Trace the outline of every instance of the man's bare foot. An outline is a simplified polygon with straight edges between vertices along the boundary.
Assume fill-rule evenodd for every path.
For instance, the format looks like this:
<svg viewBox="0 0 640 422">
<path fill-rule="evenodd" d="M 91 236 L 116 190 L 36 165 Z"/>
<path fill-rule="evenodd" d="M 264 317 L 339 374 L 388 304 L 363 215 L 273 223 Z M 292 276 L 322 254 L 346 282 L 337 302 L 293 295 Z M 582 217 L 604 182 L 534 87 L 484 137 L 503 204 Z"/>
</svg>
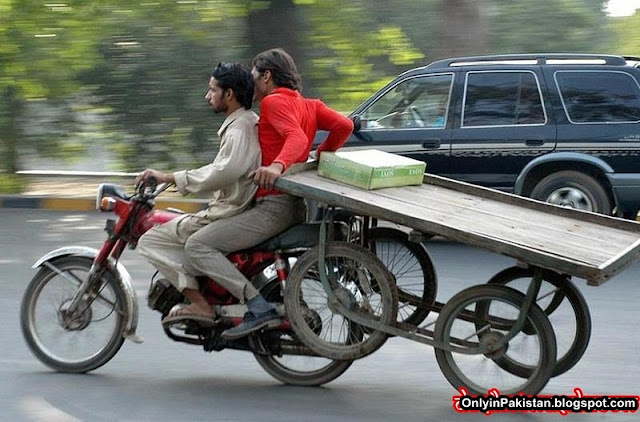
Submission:
<svg viewBox="0 0 640 422">
<path fill-rule="evenodd" d="M 184 304 L 179 304 L 174 307 L 165 318 L 162 319 L 163 326 L 168 327 L 184 327 L 190 322 L 195 322 L 200 325 L 207 327 L 216 325 L 215 314 L 212 309 L 208 304 L 204 307 L 193 304 L 186 305 Z"/>
<path fill-rule="evenodd" d="M 215 313 L 202 294 L 199 290 L 186 288 L 183 290 L 183 294 L 190 303 L 191 304 L 185 306 L 183 305 L 175 306 L 170 312 L 162 321 L 163 325 L 183 324 L 188 320 L 192 320 L 197 322 L 202 325 L 211 326 L 215 324 Z"/>
<path fill-rule="evenodd" d="M 209 305 L 205 307 L 193 303 L 183 307 L 177 307 L 171 311 L 168 315 L 168 317 L 188 317 L 192 316 L 201 317 L 212 319 L 215 319 L 215 314 Z"/>
<path fill-rule="evenodd" d="M 177 314 L 174 316 L 179 316 L 194 315 L 213 319 L 215 315 L 213 310 L 200 291 L 196 289 L 185 288 L 182 292 L 190 304 L 189 305 L 178 310 L 176 310 Z"/>
</svg>

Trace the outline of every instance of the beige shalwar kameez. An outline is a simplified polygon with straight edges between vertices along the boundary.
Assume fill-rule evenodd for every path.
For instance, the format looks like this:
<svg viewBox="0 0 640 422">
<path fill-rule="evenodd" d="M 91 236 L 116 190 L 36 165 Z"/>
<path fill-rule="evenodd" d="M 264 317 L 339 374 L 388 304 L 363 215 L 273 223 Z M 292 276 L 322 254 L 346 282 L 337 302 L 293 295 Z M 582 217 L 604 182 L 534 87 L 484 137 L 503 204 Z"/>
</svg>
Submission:
<svg viewBox="0 0 640 422">
<path fill-rule="evenodd" d="M 212 197 L 207 209 L 195 214 L 186 214 L 164 224 L 154 227 L 142 236 L 138 243 L 138 250 L 166 278 L 181 291 L 185 288 L 198 289 L 198 284 L 194 276 L 201 274 L 191 266 L 185 254 L 184 246 L 190 236 L 210 223 L 239 214 L 252 206 L 257 188 L 248 175 L 259 167 L 261 162 L 261 153 L 258 138 L 258 116 L 252 111 L 240 108 L 227 117 L 218 132 L 221 139 L 219 152 L 212 163 L 197 169 L 180 171 L 173 173 L 178 191 L 184 194 L 192 193 L 201 194 L 211 193 Z"/>
</svg>

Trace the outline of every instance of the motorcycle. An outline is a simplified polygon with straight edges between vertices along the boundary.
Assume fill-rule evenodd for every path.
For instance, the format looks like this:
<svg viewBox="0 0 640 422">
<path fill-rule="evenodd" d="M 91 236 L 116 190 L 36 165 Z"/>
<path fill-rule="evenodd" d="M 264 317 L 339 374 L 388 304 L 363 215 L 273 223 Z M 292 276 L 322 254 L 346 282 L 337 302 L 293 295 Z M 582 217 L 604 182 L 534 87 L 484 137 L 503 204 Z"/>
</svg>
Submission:
<svg viewBox="0 0 640 422">
<path fill-rule="evenodd" d="M 83 246 L 72 246 L 56 249 L 44 255 L 32 266 L 39 270 L 26 289 L 21 306 L 21 328 L 28 347 L 40 361 L 59 372 L 84 373 L 100 368 L 114 357 L 126 339 L 138 343 L 144 341 L 136 333 L 138 322 L 138 301 L 131 276 L 119 259 L 127 246 L 134 249 L 140 236 L 155 225 L 164 223 L 180 215 L 179 210 L 154 210 L 155 198 L 168 188 L 168 184 L 147 183 L 137 186 L 134 195 L 128 195 L 120 185 L 100 184 L 97 197 L 97 209 L 106 212 L 114 212 L 117 218 L 107 220 L 105 230 L 109 236 L 99 250 Z M 197 277 L 202 293 L 215 311 L 216 319 L 213 325 L 204 326 L 192 320 L 162 327 L 171 340 L 201 346 L 208 352 L 232 349 L 252 352 L 262 368 L 279 381 L 289 384 L 307 386 L 321 385 L 338 377 L 350 367 L 353 361 L 324 358 L 305 345 L 295 334 L 285 312 L 283 302 L 284 288 L 292 262 L 318 244 L 319 224 L 310 223 L 295 226 L 262 244 L 248 250 L 232 253 L 228 257 L 269 302 L 275 302 L 282 319 L 281 325 L 231 342 L 220 338 L 223 331 L 240 323 L 247 308 L 215 281 L 205 277 Z M 165 279 L 152 278 L 147 297 L 148 306 L 165 317 L 174 306 L 185 301 L 183 295 Z M 368 336 L 363 329 L 347 321 L 336 325 L 339 337 L 344 344 L 356 344 Z M 330 327 L 323 323 L 322 308 L 315 310 L 304 304 L 301 315 L 317 334 Z"/>
</svg>

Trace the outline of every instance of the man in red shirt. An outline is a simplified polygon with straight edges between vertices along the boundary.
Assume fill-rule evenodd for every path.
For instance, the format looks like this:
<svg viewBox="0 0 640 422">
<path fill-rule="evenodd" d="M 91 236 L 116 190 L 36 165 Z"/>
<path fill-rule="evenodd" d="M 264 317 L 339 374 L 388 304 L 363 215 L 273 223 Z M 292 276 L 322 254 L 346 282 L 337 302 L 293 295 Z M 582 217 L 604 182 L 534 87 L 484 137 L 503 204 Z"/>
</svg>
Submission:
<svg viewBox="0 0 640 422">
<path fill-rule="evenodd" d="M 318 156 L 323 151 L 335 151 L 344 144 L 354 127 L 351 120 L 317 100 L 306 99 L 300 94 L 301 84 L 300 77 L 293 59 L 283 49 L 272 49 L 258 54 L 253 61 L 252 75 L 255 83 L 254 100 L 260 103 L 261 114 L 258 127 L 263 164 L 253 174 L 254 182 L 259 186 L 254 207 L 235 216 L 208 225 L 197 232 L 188 239 L 185 250 L 190 262 L 195 268 L 209 276 L 247 304 L 248 310 L 241 324 L 225 331 L 222 336 L 227 339 L 236 339 L 258 330 L 279 325 L 280 319 L 274 306 L 266 301 L 255 288 L 226 257 L 227 253 L 252 247 L 278 234 L 293 225 L 305 221 L 306 208 L 302 199 L 274 190 L 273 185 L 276 179 L 293 164 L 307 161 L 317 129 L 330 132 L 318 149 Z"/>
</svg>

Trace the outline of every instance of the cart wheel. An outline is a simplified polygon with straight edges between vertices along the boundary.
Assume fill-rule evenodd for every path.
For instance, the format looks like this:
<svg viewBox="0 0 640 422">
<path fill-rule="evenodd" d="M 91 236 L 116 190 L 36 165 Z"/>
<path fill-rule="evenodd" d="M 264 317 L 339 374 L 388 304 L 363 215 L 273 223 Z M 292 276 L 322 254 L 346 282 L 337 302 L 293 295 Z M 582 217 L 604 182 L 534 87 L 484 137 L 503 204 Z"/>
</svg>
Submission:
<svg viewBox="0 0 640 422">
<path fill-rule="evenodd" d="M 363 357 L 373 352 L 383 345 L 389 335 L 382 332 L 366 329 L 332 310 L 328 303 L 328 297 L 319 278 L 318 257 L 319 249 L 316 247 L 302 255 L 293 268 L 287 280 L 284 298 L 285 307 L 294 331 L 298 338 L 316 353 L 327 358 L 342 360 L 351 360 Z M 387 325 L 394 325 L 396 320 L 398 299 L 392 275 L 378 259 L 368 249 L 346 242 L 329 242 L 326 247 L 325 262 L 330 277 L 337 285 L 335 291 L 342 301 L 351 301 L 351 308 L 367 314 L 373 319 Z M 320 318 L 308 318 L 310 311 Z"/>
<path fill-rule="evenodd" d="M 368 246 L 395 277 L 399 300 L 398 321 L 418 326 L 427 316 L 436 298 L 437 286 L 437 279 L 433 263 L 427 250 L 422 244 L 409 241 L 407 233 L 397 229 L 386 227 L 374 227 L 369 230 L 367 238 Z"/>
<path fill-rule="evenodd" d="M 553 376 L 560 375 L 573 367 L 583 355 L 589 343 L 591 331 L 591 319 L 586 301 L 581 293 L 566 275 L 559 274 L 553 271 L 543 270 L 542 277 L 543 279 L 538 296 L 537 303 L 549 318 L 556 335 L 558 354 L 556 365 Z M 510 267 L 497 274 L 489 280 L 488 284 L 506 285 L 522 292 L 526 291 L 534 276 L 535 269 L 519 267 Z M 505 362 L 505 369 L 519 376 L 527 376 L 533 368 L 514 362 Z M 525 326 L 524 332 L 528 334 L 530 330 Z"/>
<path fill-rule="evenodd" d="M 437 361 L 445 377 L 457 389 L 464 387 L 472 394 L 486 394 L 490 389 L 495 388 L 505 395 L 523 393 L 531 395 L 536 394 L 546 385 L 554 370 L 556 354 L 556 342 L 552 326 L 543 311 L 535 304 L 531 307 L 526 322 L 533 332 L 529 335 L 520 332 L 505 344 L 501 344 L 518 315 L 526 297 L 516 290 L 505 286 L 489 285 L 478 285 L 466 289 L 458 293 L 445 304 L 437 320 L 433 338 L 447 347 L 451 345 L 465 349 L 462 354 L 441 348 L 434 349 Z M 523 377 L 517 376 L 506 370 L 495 361 L 512 359 L 525 363 L 533 369 L 530 374 Z M 489 312 L 477 312 L 481 306 L 488 306 Z M 473 350 L 480 348 L 484 351 L 473 354 Z"/>
</svg>

